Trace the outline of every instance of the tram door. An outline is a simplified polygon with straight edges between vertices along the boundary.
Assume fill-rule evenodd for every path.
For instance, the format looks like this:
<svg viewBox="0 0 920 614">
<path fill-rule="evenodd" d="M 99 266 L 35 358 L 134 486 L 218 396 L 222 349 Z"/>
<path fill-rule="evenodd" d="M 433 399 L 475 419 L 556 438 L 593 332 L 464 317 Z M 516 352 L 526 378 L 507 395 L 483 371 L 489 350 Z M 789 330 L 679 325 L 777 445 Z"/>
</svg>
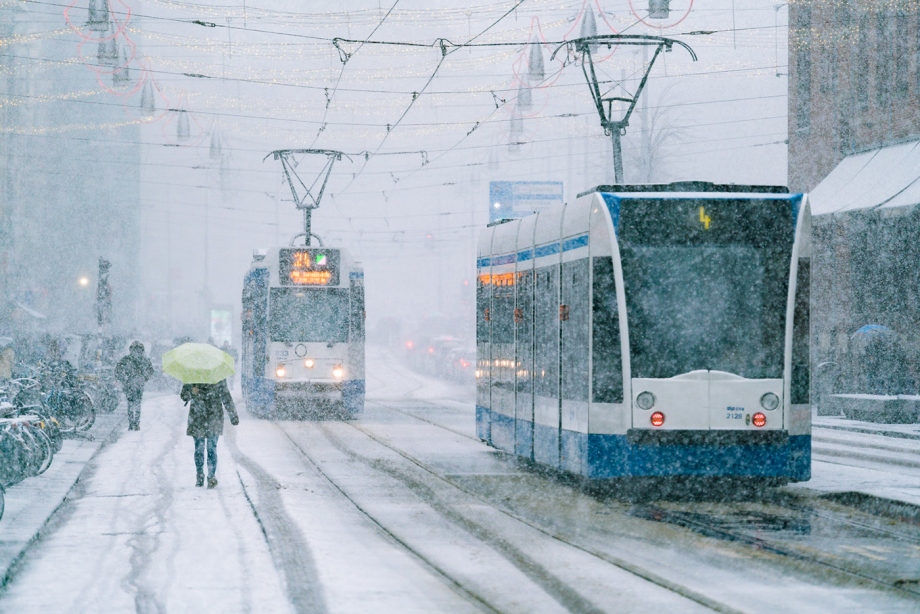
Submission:
<svg viewBox="0 0 920 614">
<path fill-rule="evenodd" d="M 534 357 L 534 275 L 532 269 L 517 272 L 516 289 L 516 301 L 514 314 L 515 332 L 515 451 L 517 456 L 533 459 L 534 417 L 533 377 Z"/>
<path fill-rule="evenodd" d="M 534 269 L 534 277 L 534 460 L 557 468 L 559 464 L 560 401 L 559 392 L 559 338 L 560 310 L 559 305 L 560 265 L 555 264 Z"/>
<path fill-rule="evenodd" d="M 561 370 L 560 467 L 570 471 L 581 472 L 580 459 L 584 456 L 577 448 L 579 439 L 573 435 L 577 432 L 587 433 L 588 396 L 589 392 L 589 296 L 589 262 L 587 257 L 563 263 L 561 274 L 560 334 L 561 344 Z"/>
</svg>

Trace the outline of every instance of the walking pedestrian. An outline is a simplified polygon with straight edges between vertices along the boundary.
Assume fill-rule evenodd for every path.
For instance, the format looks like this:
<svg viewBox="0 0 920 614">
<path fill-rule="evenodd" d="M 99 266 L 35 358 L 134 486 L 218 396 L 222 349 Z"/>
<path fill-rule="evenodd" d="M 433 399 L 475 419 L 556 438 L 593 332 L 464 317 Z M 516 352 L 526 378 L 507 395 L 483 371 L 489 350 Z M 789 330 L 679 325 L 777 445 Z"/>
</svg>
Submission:
<svg viewBox="0 0 920 614">
<path fill-rule="evenodd" d="M 187 403 L 191 402 L 188 420 L 187 435 L 194 439 L 194 458 L 196 469 L 196 487 L 204 486 L 204 474 L 205 450 L 207 451 L 207 462 L 208 472 L 207 487 L 211 489 L 217 486 L 216 470 L 217 460 L 217 442 L 223 430 L 225 409 L 229 415 L 231 424 L 235 426 L 239 424 L 239 419 L 225 378 L 216 384 L 184 384 L 180 393 L 180 398 Z"/>
<path fill-rule="evenodd" d="M 139 431 L 140 414 L 143 392 L 147 381 L 153 376 L 154 371 L 151 362 L 144 354 L 144 345 L 138 341 L 134 341 L 129 347 L 129 354 L 120 359 L 115 368 L 115 376 L 121 384 L 126 397 L 129 422 L 129 430 Z"/>
</svg>

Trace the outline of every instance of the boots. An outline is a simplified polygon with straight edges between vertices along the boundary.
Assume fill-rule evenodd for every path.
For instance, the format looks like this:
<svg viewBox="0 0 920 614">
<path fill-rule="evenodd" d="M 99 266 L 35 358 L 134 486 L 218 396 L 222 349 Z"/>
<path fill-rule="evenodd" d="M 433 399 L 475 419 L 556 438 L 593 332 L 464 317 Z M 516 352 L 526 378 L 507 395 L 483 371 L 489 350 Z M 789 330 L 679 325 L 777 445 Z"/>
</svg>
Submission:
<svg viewBox="0 0 920 614">
<path fill-rule="evenodd" d="M 212 489 L 216 487 L 218 483 L 217 478 L 213 476 L 208 478 L 208 489 Z"/>
<path fill-rule="evenodd" d="M 202 472 L 198 472 L 197 474 L 195 487 L 202 487 L 204 484 L 204 473 Z"/>
</svg>

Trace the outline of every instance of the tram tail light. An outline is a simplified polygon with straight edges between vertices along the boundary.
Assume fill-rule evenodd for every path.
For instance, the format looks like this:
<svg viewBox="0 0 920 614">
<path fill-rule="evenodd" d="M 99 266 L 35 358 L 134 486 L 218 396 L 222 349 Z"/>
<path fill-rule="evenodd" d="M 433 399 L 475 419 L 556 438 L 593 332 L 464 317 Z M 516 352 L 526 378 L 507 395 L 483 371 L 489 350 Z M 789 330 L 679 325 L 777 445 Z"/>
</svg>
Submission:
<svg viewBox="0 0 920 614">
<path fill-rule="evenodd" d="M 665 420 L 665 416 L 661 411 L 657 411 L 652 413 L 650 417 L 651 426 L 660 427 L 664 424 Z"/>
<path fill-rule="evenodd" d="M 765 414 L 759 412 L 754 414 L 752 418 L 752 422 L 755 427 L 761 427 L 765 426 L 766 422 L 766 418 Z"/>
<path fill-rule="evenodd" d="M 283 365 L 278 365 L 276 368 L 275 373 L 278 378 L 282 378 L 286 376 L 286 371 Z"/>
</svg>

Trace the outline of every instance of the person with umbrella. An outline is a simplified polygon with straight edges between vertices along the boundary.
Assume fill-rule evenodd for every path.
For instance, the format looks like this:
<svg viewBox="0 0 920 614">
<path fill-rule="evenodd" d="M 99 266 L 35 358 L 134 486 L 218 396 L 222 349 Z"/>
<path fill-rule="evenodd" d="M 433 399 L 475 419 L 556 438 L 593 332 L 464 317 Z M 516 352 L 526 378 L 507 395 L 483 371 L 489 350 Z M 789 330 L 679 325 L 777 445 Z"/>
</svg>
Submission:
<svg viewBox="0 0 920 614">
<path fill-rule="evenodd" d="M 227 385 L 227 378 L 233 375 L 233 358 L 209 344 L 187 343 L 163 354 L 163 372 L 179 379 L 184 383 L 179 397 L 190 406 L 187 429 L 187 435 L 194 439 L 194 458 L 196 469 L 196 487 L 204 486 L 204 468 L 206 451 L 208 474 L 207 485 L 209 489 L 217 486 L 216 470 L 217 462 L 217 442 L 223 431 L 224 411 L 229 414 L 231 425 L 238 425 L 239 419 Z"/>
</svg>

